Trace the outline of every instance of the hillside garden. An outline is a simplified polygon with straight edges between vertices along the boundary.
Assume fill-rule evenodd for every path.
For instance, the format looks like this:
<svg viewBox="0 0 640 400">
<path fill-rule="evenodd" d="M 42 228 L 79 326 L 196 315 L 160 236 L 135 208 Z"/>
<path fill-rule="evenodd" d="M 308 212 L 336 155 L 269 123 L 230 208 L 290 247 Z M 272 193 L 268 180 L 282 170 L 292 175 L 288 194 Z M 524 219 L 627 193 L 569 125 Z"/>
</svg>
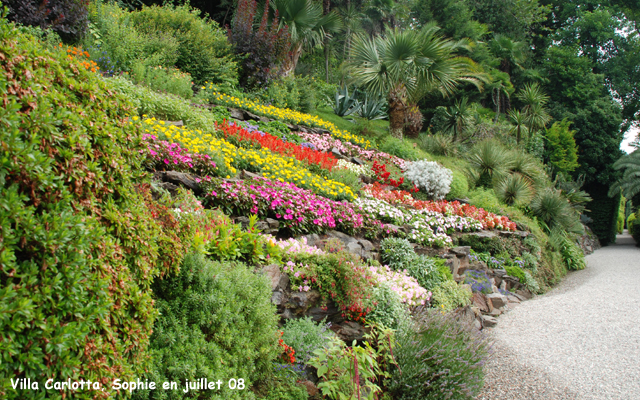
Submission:
<svg viewBox="0 0 640 400">
<path fill-rule="evenodd" d="M 12 399 L 83 398 L 186 399 L 472 399 L 483 387 L 483 365 L 491 349 L 486 334 L 463 317 L 479 294 L 517 295 L 506 289 L 492 288 L 491 272 L 504 272 L 526 294 L 544 293 L 570 271 L 585 268 L 580 239 L 595 234 L 604 245 L 615 238 L 620 222 L 638 237 L 640 219 L 625 207 L 633 207 L 638 196 L 637 152 L 618 161 L 622 124 L 633 124 L 635 102 L 625 102 L 621 108 L 608 93 L 604 82 L 622 93 L 624 83 L 607 62 L 581 55 L 562 3 L 527 1 L 526 32 L 472 2 L 451 2 L 438 11 L 437 1 L 316 3 L 309 0 L 249 1 L 230 4 L 219 22 L 200 13 L 199 6 L 60 0 L 39 4 L 39 1 L 7 0 L 0 21 L 0 397 Z M 579 18 L 587 26 L 594 17 L 625 16 L 619 23 L 633 23 L 633 13 L 622 6 L 598 8 Z M 464 251 L 474 265 L 486 268 L 458 272 L 451 264 L 450 251 Z M 80 387 L 45 387 L 45 382 L 92 382 Z M 220 19 L 219 11 L 202 6 L 209 16 Z M 633 37 L 617 45 L 634 50 Z M 355 340 L 347 340 L 347 327 L 358 331 Z M 177 388 L 160 388 L 162 382 L 178 382 Z M 464 21 L 447 22 L 446 12 Z M 19 385 L 38 382 L 37 391 Z"/>
</svg>

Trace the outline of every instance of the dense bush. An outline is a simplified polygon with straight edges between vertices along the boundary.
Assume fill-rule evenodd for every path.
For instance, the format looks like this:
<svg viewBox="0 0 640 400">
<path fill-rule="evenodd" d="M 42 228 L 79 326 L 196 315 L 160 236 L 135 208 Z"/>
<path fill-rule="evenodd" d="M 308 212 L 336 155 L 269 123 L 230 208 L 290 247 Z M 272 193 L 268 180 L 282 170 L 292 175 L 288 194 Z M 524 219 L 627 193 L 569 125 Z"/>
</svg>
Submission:
<svg viewBox="0 0 640 400">
<path fill-rule="evenodd" d="M 617 219 L 620 202 L 620 193 L 611 199 L 607 194 L 609 187 L 596 183 L 592 183 L 585 187 L 585 191 L 589 193 L 593 200 L 587 204 L 588 211 L 585 214 L 593 220 L 589 225 L 593 232 L 598 238 L 603 246 L 610 244 L 615 242 L 617 227 Z"/>
<path fill-rule="evenodd" d="M 412 182 L 434 200 L 442 200 L 449 193 L 451 184 L 453 177 L 452 171 L 434 162 L 422 160 L 417 162 L 408 163 L 407 169 L 405 173 L 406 178 Z"/>
<path fill-rule="evenodd" d="M 399 295 L 393 290 L 389 284 L 385 283 L 382 283 L 378 286 L 373 288 L 371 300 L 374 305 L 371 312 L 367 316 L 367 321 L 379 324 L 393 329 L 397 328 L 400 319 L 409 315 L 407 307 L 403 304 Z"/>
<path fill-rule="evenodd" d="M 451 316 L 445 315 L 433 310 L 424 310 L 415 316 L 415 321 L 406 321 L 398 330 L 396 334 L 397 345 L 393 353 L 398 365 L 392 368 L 390 390 L 394 399 L 443 399 L 447 398 L 464 399 L 473 399 L 483 386 L 483 365 L 487 357 L 489 344 L 486 337 L 474 327 L 467 325 Z"/>
<path fill-rule="evenodd" d="M 313 357 L 316 350 L 326 347 L 331 338 L 335 337 L 335 334 L 328 328 L 332 325 L 329 323 L 316 323 L 309 317 L 288 320 L 283 328 L 282 340 L 288 345 L 294 348 L 295 352 L 296 362 L 301 364 L 305 364 Z"/>
<path fill-rule="evenodd" d="M 147 185 L 137 186 L 143 179 L 141 133 L 125 120 L 134 110 L 128 100 L 117 93 L 82 63 L 62 50 L 48 51 L 32 38 L 20 35 L 5 19 L 0 19 L 0 87 L 5 88 L 0 117 L 4 158 L 0 166 L 0 227 L 2 231 L 0 308 L 7 311 L 0 320 L 1 364 L 0 369 L 0 397 L 12 399 L 38 397 L 44 392 L 11 390 L 9 378 L 29 378 L 43 383 L 47 378 L 100 381 L 109 387 L 114 378 L 134 380 L 141 374 L 155 314 L 150 289 L 154 277 L 176 270 L 185 250 L 183 240 L 191 234 L 173 217 L 168 208 L 152 201 Z M 72 394 L 76 398 L 90 398 L 97 394 L 91 390 Z"/>
<path fill-rule="evenodd" d="M 144 85 L 156 91 L 177 95 L 188 100 L 193 97 L 193 92 L 192 87 L 193 83 L 189 74 L 180 71 L 174 68 L 165 68 L 161 66 L 151 66 L 141 62 L 137 62 L 133 64 L 130 76 L 133 82 L 140 85 Z"/>
<path fill-rule="evenodd" d="M 270 302 L 271 290 L 266 278 L 255 274 L 243 264 L 214 262 L 197 253 L 191 253 L 185 257 L 179 273 L 154 282 L 153 290 L 160 316 L 156 321 L 150 345 L 152 361 L 145 378 L 157 382 L 173 381 L 182 382 L 206 378 L 210 381 L 225 380 L 220 391 L 206 390 L 198 394 L 198 399 L 216 399 L 247 398 L 247 390 L 230 390 L 225 379 L 244 379 L 245 388 L 249 388 L 259 380 L 267 378 L 271 370 L 272 362 L 280 352 L 278 344 L 277 319 L 274 306 Z M 136 391 L 134 399 L 172 399 L 193 398 L 193 393 L 184 393 L 182 388 L 172 391 Z"/>
<path fill-rule="evenodd" d="M 637 218 L 635 213 L 631 213 L 633 214 L 630 214 L 626 221 L 628 230 L 631 235 L 633 235 L 635 231 L 635 224 L 634 222 L 636 219 Z"/>
<path fill-rule="evenodd" d="M 638 213 L 640 213 L 640 211 L 634 215 L 636 215 L 636 218 L 632 221 L 630 225 L 631 229 L 630 230 L 632 233 L 633 237 L 636 241 L 637 244 L 640 245 L 640 218 L 638 218 Z"/>
<path fill-rule="evenodd" d="M 405 141 L 391 136 L 387 136 L 384 141 L 380 144 L 379 150 L 401 158 L 405 160 L 411 161 L 415 161 L 424 158 L 424 154 L 420 150 L 415 148 L 409 141 Z"/>
<path fill-rule="evenodd" d="M 452 178 L 450 186 L 450 190 L 446 197 L 448 199 L 464 199 L 467 195 L 469 191 L 469 186 L 468 181 L 465 175 L 456 169 L 452 169 Z"/>
<path fill-rule="evenodd" d="M 469 304 L 472 294 L 472 292 L 468 286 L 459 284 L 452 280 L 447 280 L 433 290 L 432 301 L 433 306 L 440 310 L 447 312 L 451 311 L 459 307 L 463 307 Z"/>
<path fill-rule="evenodd" d="M 241 65 L 240 84 L 245 87 L 265 87 L 284 70 L 281 67 L 287 56 L 288 51 L 291 45 L 289 32 L 287 27 L 280 28 L 277 14 L 268 27 L 269 1 L 264 5 L 262 18 L 258 27 L 254 29 L 257 6 L 256 0 L 239 0 L 228 34 L 229 39 L 233 46 L 234 52 L 239 56 Z"/>
<path fill-rule="evenodd" d="M 192 76 L 195 83 L 199 85 L 209 82 L 223 86 L 232 86 L 237 84 L 237 74 L 236 65 L 232 58 L 232 49 L 223 30 L 219 28 L 216 22 L 200 17 L 199 12 L 188 6 L 176 6 L 166 5 L 162 7 L 157 6 L 147 7 L 138 12 L 131 13 L 130 18 L 138 31 L 150 35 L 161 31 L 164 35 L 176 37 L 178 44 L 178 55 L 175 65 L 180 70 L 188 73 Z"/>
<path fill-rule="evenodd" d="M 420 286 L 428 290 L 433 290 L 442 283 L 452 278 L 450 271 L 444 264 L 444 260 L 439 260 L 422 255 L 417 255 L 408 240 L 399 238 L 386 238 L 381 242 L 382 260 L 395 270 L 406 270 L 407 274 L 416 279 Z"/>
<path fill-rule="evenodd" d="M 87 16 L 88 12 L 87 10 L 88 0 L 54 0 L 50 1 L 30 0 L 5 0 L 4 3 L 9 9 L 8 19 L 18 23 L 31 26 L 37 26 L 43 29 L 51 29 L 58 33 L 61 37 L 68 41 L 74 42 L 80 39 L 86 30 L 88 21 Z"/>
</svg>

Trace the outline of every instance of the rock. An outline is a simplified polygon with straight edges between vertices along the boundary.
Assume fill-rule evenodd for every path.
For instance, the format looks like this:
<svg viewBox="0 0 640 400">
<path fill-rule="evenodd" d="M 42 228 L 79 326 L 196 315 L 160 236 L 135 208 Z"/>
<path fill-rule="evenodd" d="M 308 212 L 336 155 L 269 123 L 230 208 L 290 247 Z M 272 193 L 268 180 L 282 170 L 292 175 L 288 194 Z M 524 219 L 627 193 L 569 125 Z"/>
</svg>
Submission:
<svg viewBox="0 0 640 400">
<path fill-rule="evenodd" d="M 525 289 L 520 289 L 516 291 L 515 294 L 518 295 L 522 296 L 524 299 L 528 300 L 532 298 L 533 296 L 533 295 L 529 290 Z"/>
<path fill-rule="evenodd" d="M 487 264 L 482 261 L 476 261 L 472 263 L 471 262 L 467 270 L 485 271 L 490 271 L 490 270 L 487 265 Z"/>
<path fill-rule="evenodd" d="M 516 278 L 511 276 L 505 275 L 502 279 L 506 282 L 506 286 L 505 290 L 510 291 L 514 291 L 520 288 L 522 285 L 519 280 L 519 279 Z"/>
<path fill-rule="evenodd" d="M 345 159 L 347 158 L 343 156 L 338 149 L 334 147 L 334 148 L 331 149 L 330 153 L 335 157 L 338 159 Z"/>
<path fill-rule="evenodd" d="M 458 309 L 454 311 L 454 314 L 456 318 L 466 324 L 472 325 L 476 320 L 476 316 L 471 306 L 468 305 L 466 306 Z"/>
<path fill-rule="evenodd" d="M 357 157 L 353 157 L 350 159 L 350 163 L 351 162 L 358 165 L 365 165 L 365 162 L 359 158 Z"/>
<path fill-rule="evenodd" d="M 491 271 L 491 275 L 492 275 L 499 278 L 506 276 L 506 270 L 502 269 L 492 269 Z"/>
<path fill-rule="evenodd" d="M 494 308 L 490 314 L 492 316 L 496 317 L 502 314 L 505 311 L 501 308 Z"/>
<path fill-rule="evenodd" d="M 308 380 L 300 383 L 300 385 L 304 386 L 306 389 L 309 396 L 312 397 L 316 396 L 320 393 L 318 389 L 314 383 Z"/>
<path fill-rule="evenodd" d="M 358 241 L 362 246 L 365 251 L 369 252 L 374 250 L 375 248 L 375 246 L 369 241 L 365 239 L 359 239 Z"/>
<path fill-rule="evenodd" d="M 521 301 L 517 296 L 513 295 L 508 295 L 507 298 L 508 302 L 511 303 L 521 303 Z"/>
<path fill-rule="evenodd" d="M 168 182 L 172 183 L 176 185 L 185 187 L 193 191 L 197 195 L 201 194 L 201 188 L 199 184 L 196 180 L 194 176 L 184 173 L 173 171 L 162 172 L 162 179 L 164 182 Z"/>
<path fill-rule="evenodd" d="M 333 302 L 329 302 L 326 307 L 313 307 L 307 310 L 306 315 L 310 316 L 316 323 L 325 319 L 329 322 L 335 323 L 343 321 L 343 319 L 341 316 L 341 310 Z"/>
<path fill-rule="evenodd" d="M 523 296 L 517 293 L 517 290 L 514 294 L 513 292 L 512 295 L 522 302 L 523 301 L 524 301 L 528 299 Z"/>
<path fill-rule="evenodd" d="M 269 224 L 265 221 L 257 221 L 255 225 L 255 228 L 261 232 L 265 232 L 269 231 Z"/>
<path fill-rule="evenodd" d="M 176 185 L 170 182 L 161 182 L 157 184 L 158 188 L 165 190 L 169 193 L 171 197 L 177 196 L 177 192 L 179 187 Z M 153 193 L 155 201 L 156 200 L 161 199 L 162 195 L 159 191 L 156 197 L 156 193 Z"/>
<path fill-rule="evenodd" d="M 263 177 L 257 174 L 244 170 L 242 170 L 242 175 L 243 179 L 248 179 L 261 180 L 265 179 Z"/>
<path fill-rule="evenodd" d="M 458 276 L 458 270 L 460 263 L 457 257 L 453 255 L 445 260 L 445 265 L 448 267 L 452 274 L 454 278 Z"/>
<path fill-rule="evenodd" d="M 497 325 L 498 321 L 495 317 L 487 315 L 483 315 L 481 318 L 482 320 L 482 324 L 484 328 L 489 328 L 493 327 Z"/>
<path fill-rule="evenodd" d="M 467 256 L 467 258 L 470 254 L 471 247 L 469 246 L 458 246 L 450 249 L 449 252 L 457 256 L 462 257 Z"/>
<path fill-rule="evenodd" d="M 248 227 L 249 223 L 249 217 L 244 216 L 240 216 L 235 218 L 235 222 L 241 224 L 243 229 L 245 229 Z"/>
<path fill-rule="evenodd" d="M 397 232 L 401 230 L 402 229 L 398 226 L 393 224 L 384 224 L 383 229 L 384 231 L 388 233 L 393 232 Z"/>
<path fill-rule="evenodd" d="M 363 183 L 367 184 L 371 184 L 375 182 L 375 180 L 371 177 L 364 175 L 360 175 L 360 179 Z"/>
<path fill-rule="evenodd" d="M 166 124 L 164 125 L 174 125 L 172 126 L 180 127 L 184 126 L 184 122 L 181 120 L 179 121 L 162 121 Z"/>
<path fill-rule="evenodd" d="M 523 231 L 499 231 L 499 236 L 503 237 L 514 238 L 519 238 L 523 239 L 529 236 L 530 234 L 529 232 Z"/>
<path fill-rule="evenodd" d="M 493 293 L 486 296 L 487 298 L 491 303 L 494 309 L 495 308 L 499 308 L 503 307 L 508 304 L 506 303 L 508 302 L 507 298 L 503 295 L 499 293 Z"/>
<path fill-rule="evenodd" d="M 483 313 L 489 313 L 493 310 L 493 306 L 491 302 L 490 302 L 485 294 L 479 292 L 475 292 L 472 296 L 472 305 L 476 307 Z"/>
<path fill-rule="evenodd" d="M 290 309 L 285 309 L 283 313 L 279 314 L 279 315 L 283 321 L 284 320 L 292 319 L 295 317 Z"/>
<path fill-rule="evenodd" d="M 282 292 L 278 291 L 272 293 L 271 301 L 273 305 L 279 306 L 283 304 L 284 295 Z"/>
<path fill-rule="evenodd" d="M 352 321 L 347 321 L 337 325 L 332 325 L 330 329 L 336 333 L 344 342 L 350 345 L 354 340 L 359 341 L 363 340 L 365 333 L 371 329 L 365 328 L 360 324 L 356 322 Z"/>
<path fill-rule="evenodd" d="M 492 231 L 483 230 L 481 231 L 468 233 L 468 235 L 473 236 L 475 236 L 479 238 L 486 238 L 490 239 L 498 237 L 498 236 L 499 235 Z"/>
<path fill-rule="evenodd" d="M 482 324 L 480 320 L 479 319 L 475 319 L 474 321 L 474 325 L 476 329 L 481 330 L 482 328 Z"/>
<path fill-rule="evenodd" d="M 261 273 L 265 274 L 271 283 L 271 290 L 274 291 L 280 290 L 284 290 L 288 287 L 289 283 L 289 275 L 285 274 L 280 271 L 280 266 L 275 264 L 271 264 L 273 265 L 268 265 L 262 268 Z"/>
<path fill-rule="evenodd" d="M 279 228 L 280 222 L 276 220 L 271 218 L 268 218 L 264 221 L 266 221 L 270 229 L 274 229 L 276 230 Z"/>
<path fill-rule="evenodd" d="M 238 120 L 244 120 L 244 111 L 236 108 L 227 108 L 230 113 L 231 117 L 232 118 Z"/>
</svg>

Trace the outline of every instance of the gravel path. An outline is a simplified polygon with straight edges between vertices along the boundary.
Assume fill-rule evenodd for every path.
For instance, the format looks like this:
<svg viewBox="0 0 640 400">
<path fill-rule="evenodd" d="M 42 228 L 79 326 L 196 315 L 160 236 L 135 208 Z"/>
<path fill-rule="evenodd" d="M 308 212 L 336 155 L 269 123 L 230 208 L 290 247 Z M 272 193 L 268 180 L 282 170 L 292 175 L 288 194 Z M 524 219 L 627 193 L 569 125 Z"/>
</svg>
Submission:
<svg viewBox="0 0 640 400">
<path fill-rule="evenodd" d="M 619 399 L 623 400 L 640 399 L 640 248 L 635 247 L 630 234 L 618 235 L 617 243 L 599 250 L 586 258 L 586 270 L 570 273 L 558 287 L 546 294 L 525 302 L 498 318 L 498 324 L 491 332 L 495 340 L 493 357 L 485 367 L 485 387 L 478 399 L 569 399 L 592 400 Z"/>
</svg>

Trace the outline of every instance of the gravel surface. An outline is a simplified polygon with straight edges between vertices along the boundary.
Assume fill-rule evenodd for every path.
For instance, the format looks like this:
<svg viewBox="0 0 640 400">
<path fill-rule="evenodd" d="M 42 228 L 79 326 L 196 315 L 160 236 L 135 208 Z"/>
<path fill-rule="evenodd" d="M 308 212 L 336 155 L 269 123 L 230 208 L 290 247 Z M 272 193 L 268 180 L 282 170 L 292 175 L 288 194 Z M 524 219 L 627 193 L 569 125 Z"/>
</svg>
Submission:
<svg viewBox="0 0 640 400">
<path fill-rule="evenodd" d="M 635 247 L 630 234 L 618 235 L 617 243 L 599 250 L 586 258 L 587 266 L 585 270 L 570 273 L 560 285 L 548 293 L 525 302 L 498 318 L 498 324 L 491 332 L 495 340 L 493 356 L 485 367 L 485 388 L 476 399 L 577 399 L 592 400 L 619 399 L 623 400 L 640 399 L 640 248 Z"/>
</svg>

